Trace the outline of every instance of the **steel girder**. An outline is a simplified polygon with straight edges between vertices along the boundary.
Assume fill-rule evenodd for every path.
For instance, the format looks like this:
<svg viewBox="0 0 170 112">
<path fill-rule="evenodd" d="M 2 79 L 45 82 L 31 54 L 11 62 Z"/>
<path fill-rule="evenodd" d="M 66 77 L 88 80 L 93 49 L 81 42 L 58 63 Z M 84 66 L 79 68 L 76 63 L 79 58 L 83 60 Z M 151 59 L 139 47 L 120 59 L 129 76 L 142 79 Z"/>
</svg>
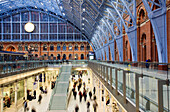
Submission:
<svg viewBox="0 0 170 112">
<path fill-rule="evenodd" d="M 123 0 L 117 1 L 119 0 L 114 1 L 114 2 L 113 4 L 112 0 L 110 0 L 110 4 L 113 6 L 114 10 L 117 14 L 119 18 L 122 22 L 125 28 L 125 30 L 127 33 L 131 48 L 132 54 L 132 59 L 133 61 L 137 61 L 137 33 L 136 18 L 136 0 L 132 0 L 132 2 L 128 4 L 127 2 L 126 4 L 124 0 Z M 123 18 L 123 14 L 128 14 L 131 19 L 132 19 L 132 23 L 128 21 Z M 130 10 L 128 6 L 126 5 L 133 5 L 133 8 L 132 13 Z M 123 43 L 123 40 L 119 38 L 117 42 L 118 44 Z M 119 7 L 120 3 L 123 8 L 121 10 Z M 132 25 L 133 23 L 133 26 L 130 27 L 126 24 L 130 24 Z M 119 2 L 121 1 L 121 3 Z M 116 3 L 116 7 L 115 5 Z M 121 50 L 123 50 L 122 48 Z M 123 56 L 122 57 L 123 59 Z"/>
<path fill-rule="evenodd" d="M 158 51 L 158 56 L 160 64 L 161 63 L 166 63 L 168 62 L 167 55 L 167 31 L 166 26 L 167 28 L 166 17 L 166 0 L 158 0 L 158 3 L 154 1 L 148 0 L 142 0 L 144 4 L 146 11 L 147 9 L 149 19 L 150 19 L 152 25 L 156 40 L 157 47 Z M 154 6 L 160 7 L 158 9 L 154 9 Z"/>
</svg>

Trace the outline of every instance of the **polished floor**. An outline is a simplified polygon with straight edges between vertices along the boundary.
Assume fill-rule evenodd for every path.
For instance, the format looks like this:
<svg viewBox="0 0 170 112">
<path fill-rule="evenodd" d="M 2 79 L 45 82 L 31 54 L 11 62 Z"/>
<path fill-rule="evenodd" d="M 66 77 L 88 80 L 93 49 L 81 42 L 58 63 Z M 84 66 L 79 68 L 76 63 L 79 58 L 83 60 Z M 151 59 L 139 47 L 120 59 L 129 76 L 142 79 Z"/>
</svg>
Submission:
<svg viewBox="0 0 170 112">
<path fill-rule="evenodd" d="M 31 109 L 34 108 L 35 108 L 36 112 L 47 112 L 49 104 L 52 91 L 49 85 L 48 88 L 48 94 L 42 94 L 42 101 L 40 105 L 37 101 L 37 99 L 30 101 L 28 103 L 29 110 L 26 112 L 31 112 Z M 74 112 L 76 104 L 77 105 L 79 106 L 79 112 L 87 112 L 87 101 L 90 101 L 90 112 L 94 112 L 93 109 L 93 103 L 94 101 L 89 99 L 88 91 L 87 94 L 87 99 L 85 103 L 84 98 L 82 98 L 82 102 L 80 103 L 79 99 L 79 95 L 78 94 L 76 100 L 74 100 L 74 98 L 72 94 L 71 95 L 70 101 L 68 107 L 67 112 Z M 88 75 L 83 75 L 82 79 L 86 84 L 86 88 L 89 92 L 91 90 L 93 93 L 93 86 L 92 77 L 89 71 L 88 70 Z M 100 102 L 99 99 L 97 91 L 98 92 L 96 89 L 97 103 L 98 103 L 97 112 L 111 112 L 109 106 L 106 107 L 104 103 L 105 102 Z M 13 105 L 9 108 L 7 108 L 3 111 L 6 112 L 24 112 L 23 104 L 21 103 L 24 101 L 20 101 L 20 106 L 19 104 L 17 111 L 16 109 L 14 105 Z M 73 86 L 73 82 L 71 82 L 70 84 L 70 88 L 71 90 Z M 88 83 L 88 78 L 92 79 L 91 80 L 90 83 Z M 75 79 L 76 81 L 78 78 L 78 76 L 76 76 Z M 38 99 L 39 92 L 37 92 L 37 97 Z M 79 90 L 83 91 L 83 87 Z M 54 112 L 56 111 L 51 111 Z M 77 90 L 77 87 L 76 88 Z"/>
</svg>

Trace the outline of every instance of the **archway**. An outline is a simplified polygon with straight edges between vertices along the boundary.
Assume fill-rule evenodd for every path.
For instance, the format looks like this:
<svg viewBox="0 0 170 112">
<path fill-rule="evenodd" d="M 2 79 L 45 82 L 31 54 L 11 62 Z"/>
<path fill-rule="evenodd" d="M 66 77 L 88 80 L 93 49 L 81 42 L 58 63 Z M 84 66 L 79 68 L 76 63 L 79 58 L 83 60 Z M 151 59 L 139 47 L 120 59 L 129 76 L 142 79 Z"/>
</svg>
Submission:
<svg viewBox="0 0 170 112">
<path fill-rule="evenodd" d="M 8 46 L 10 47 L 6 48 L 6 51 L 9 51 L 16 52 L 16 49 L 12 46 Z"/>
<path fill-rule="evenodd" d="M 57 55 L 57 60 L 60 60 L 60 54 Z"/>
<path fill-rule="evenodd" d="M 66 60 L 66 54 L 63 54 L 63 60 Z"/>
<path fill-rule="evenodd" d="M 81 54 L 81 60 L 84 60 L 84 54 Z"/>
<path fill-rule="evenodd" d="M 72 60 L 72 54 L 69 54 L 69 60 Z"/>
<path fill-rule="evenodd" d="M 75 60 L 78 60 L 78 54 L 75 54 Z"/>
</svg>

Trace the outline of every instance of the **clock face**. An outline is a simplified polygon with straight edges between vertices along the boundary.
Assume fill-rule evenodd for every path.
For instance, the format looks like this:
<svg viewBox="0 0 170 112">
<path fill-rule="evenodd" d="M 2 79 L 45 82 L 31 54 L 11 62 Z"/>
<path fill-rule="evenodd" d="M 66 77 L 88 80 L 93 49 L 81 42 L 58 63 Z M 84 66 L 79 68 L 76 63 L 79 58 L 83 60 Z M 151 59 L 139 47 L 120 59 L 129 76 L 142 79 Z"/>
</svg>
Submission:
<svg viewBox="0 0 170 112">
<path fill-rule="evenodd" d="M 33 23 L 29 22 L 27 23 L 26 23 L 24 27 L 25 31 L 30 32 L 32 32 L 33 31 L 35 27 Z"/>
</svg>

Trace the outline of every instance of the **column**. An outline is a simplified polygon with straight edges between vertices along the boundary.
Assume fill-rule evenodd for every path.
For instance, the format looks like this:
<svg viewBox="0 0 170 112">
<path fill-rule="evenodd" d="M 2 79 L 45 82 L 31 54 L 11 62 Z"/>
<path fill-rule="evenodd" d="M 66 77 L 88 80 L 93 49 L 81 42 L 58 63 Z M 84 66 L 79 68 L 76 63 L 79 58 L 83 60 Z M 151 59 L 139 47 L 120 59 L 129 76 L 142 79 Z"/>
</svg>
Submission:
<svg viewBox="0 0 170 112">
<path fill-rule="evenodd" d="M 49 73 L 49 75 L 50 85 L 50 87 L 52 82 L 51 81 L 51 73 Z"/>
<path fill-rule="evenodd" d="M 1 87 L 1 96 L 2 94 L 1 99 L 1 112 L 3 112 L 3 105 L 4 107 L 3 102 L 3 87 Z"/>
<path fill-rule="evenodd" d="M 110 67 L 106 66 L 106 83 L 108 86 L 108 79 L 109 81 L 108 74 L 108 68 Z"/>
<path fill-rule="evenodd" d="M 38 73 L 37 85 L 38 90 L 40 90 L 39 83 L 39 79 L 40 81 L 39 76 L 39 75 Z"/>
<path fill-rule="evenodd" d="M 48 79 L 47 81 L 48 78 L 48 74 L 47 76 L 48 72 L 45 72 L 46 80 L 46 87 L 48 84 Z"/>
<path fill-rule="evenodd" d="M 112 89 L 113 89 L 112 84 L 113 83 L 112 80 L 112 67 L 110 67 L 110 84 Z"/>
<path fill-rule="evenodd" d="M 163 85 L 167 84 L 169 83 L 164 80 L 158 80 L 158 87 L 157 85 L 158 89 L 158 112 L 163 112 Z"/>
<path fill-rule="evenodd" d="M 115 67 L 115 81 L 116 91 L 116 95 L 118 95 L 118 80 L 117 73 L 118 71 Z"/>
<path fill-rule="evenodd" d="M 17 106 L 17 82 L 15 82 L 15 106 Z"/>
<path fill-rule="evenodd" d="M 100 80 L 99 83 L 99 88 L 100 86 L 99 91 L 99 96 L 100 106 L 101 108 L 101 87 L 102 87 L 100 83 Z"/>
<path fill-rule="evenodd" d="M 25 100 L 27 100 L 27 77 L 24 81 L 24 86 L 25 94 L 24 92 Z"/>
<path fill-rule="evenodd" d="M 44 73 L 42 71 L 42 86 L 44 86 Z"/>
<path fill-rule="evenodd" d="M 124 103 L 126 103 L 126 71 L 123 71 L 123 91 Z"/>
<path fill-rule="evenodd" d="M 136 98 L 136 112 L 139 112 L 139 77 L 143 76 L 139 74 L 135 74 L 135 84 Z"/>
<path fill-rule="evenodd" d="M 104 99 L 103 103 L 104 101 L 103 106 L 103 112 L 105 112 L 106 106 L 105 101 L 106 103 L 106 93 L 105 88 L 103 88 L 104 94 L 102 94 L 104 98 Z"/>
</svg>

